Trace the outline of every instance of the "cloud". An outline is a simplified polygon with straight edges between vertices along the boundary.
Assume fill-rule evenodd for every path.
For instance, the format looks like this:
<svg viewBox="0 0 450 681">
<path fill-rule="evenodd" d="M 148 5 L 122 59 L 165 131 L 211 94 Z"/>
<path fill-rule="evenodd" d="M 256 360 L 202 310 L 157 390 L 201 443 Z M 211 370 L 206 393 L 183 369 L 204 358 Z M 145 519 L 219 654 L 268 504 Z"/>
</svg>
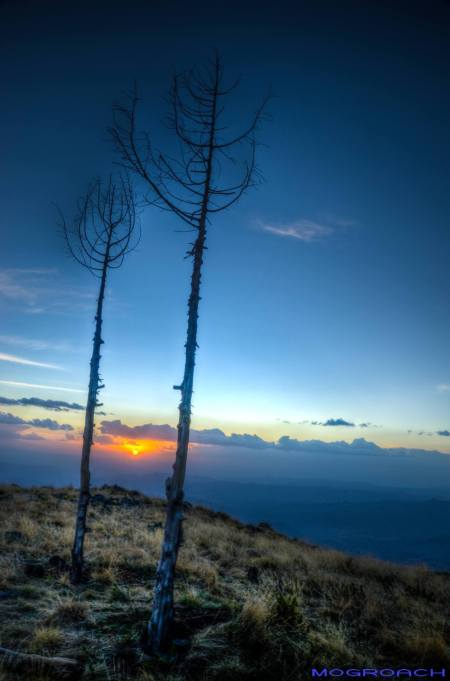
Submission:
<svg viewBox="0 0 450 681">
<path fill-rule="evenodd" d="M 0 384 L 7 385 L 15 387 L 21 387 L 61 391 L 73 393 L 86 393 L 86 389 L 80 389 L 68 387 L 65 387 L 31 383 L 18 381 L 0 380 Z"/>
<path fill-rule="evenodd" d="M 33 406 L 59 412 L 73 410 L 77 411 L 86 409 L 85 407 L 77 403 L 70 403 L 60 400 L 41 399 L 36 397 L 15 399 L 0 396 L 0 405 L 17 406 Z"/>
<path fill-rule="evenodd" d="M 22 425 L 26 423 L 22 418 L 13 415 L 13 414 L 5 412 L 0 412 L 0 424 L 5 425 Z"/>
<path fill-rule="evenodd" d="M 450 437 L 450 431 L 446 429 L 445 430 L 437 431 L 437 434 L 440 436 L 446 437 Z"/>
<path fill-rule="evenodd" d="M 121 420 L 115 420 L 111 421 L 102 421 L 100 425 L 100 430 L 102 434 L 107 435 L 118 436 L 133 439 L 150 439 L 168 441 L 176 441 L 177 437 L 177 429 L 167 424 L 159 425 L 155 425 L 150 423 L 136 426 L 130 426 L 126 424 L 122 424 Z"/>
<path fill-rule="evenodd" d="M 442 431 L 434 432 L 422 430 L 419 431 L 411 429 L 408 429 L 407 433 L 409 434 L 413 434 L 422 437 L 431 437 L 435 435 L 436 434 L 441 435 L 441 434 L 445 435 L 446 431 Z"/>
<path fill-rule="evenodd" d="M 450 384 L 440 384 L 436 386 L 436 390 L 441 393 L 443 393 L 450 392 Z"/>
<path fill-rule="evenodd" d="M 36 299 L 37 292 L 36 289 L 36 280 L 49 274 L 52 270 L 40 269 L 33 270 L 27 269 L 8 269 L 0 270 L 0 296 L 8 300 L 25 302 L 29 305 L 33 305 Z"/>
<path fill-rule="evenodd" d="M 334 232 L 333 228 L 310 220 L 302 219 L 288 223 L 275 224 L 259 222 L 261 229 L 277 236 L 291 238 L 309 243 L 321 240 Z"/>
<path fill-rule="evenodd" d="M 70 314 L 91 310 L 95 294 L 92 290 L 84 289 L 78 286 L 72 286 L 63 282 L 57 270 L 53 269 L 37 268 L 22 269 L 17 268 L 0 269 L 0 300 L 9 305 L 18 306 L 27 313 L 32 314 L 54 313 L 61 314 Z M 59 277 L 58 285 L 55 287 L 55 279 Z"/>
<path fill-rule="evenodd" d="M 282 436 L 275 445 L 277 449 L 289 451 L 308 451 L 315 450 L 323 452 L 357 454 L 358 452 L 366 454 L 373 454 L 389 450 L 384 450 L 374 443 L 368 441 L 363 438 L 356 438 L 350 443 L 344 441 L 326 442 L 319 440 L 300 440 L 286 436 Z"/>
<path fill-rule="evenodd" d="M 315 421 L 306 420 L 298 421 L 297 424 L 302 425 L 307 424 L 317 426 L 344 426 L 348 427 L 369 428 L 382 428 L 382 426 L 369 422 L 364 422 L 356 424 L 341 418 L 335 419 L 331 418 L 326 421 L 321 421 L 313 420 Z M 288 421 L 281 421 L 284 423 L 291 423 Z M 282 419 L 276 419 L 280 421 Z"/>
<path fill-rule="evenodd" d="M 364 422 L 356 424 L 340 417 L 338 418 L 330 418 L 325 421 L 310 421 L 308 420 L 300 421 L 299 424 L 310 424 L 315 426 L 338 427 L 348 427 L 371 428 L 381 428 L 382 426 L 374 424 L 370 422 Z"/>
<path fill-rule="evenodd" d="M 307 440 L 303 441 L 283 435 L 277 442 L 268 441 L 256 435 L 245 434 L 235 434 L 227 435 L 221 430 L 217 428 L 199 430 L 191 429 L 190 439 L 192 443 L 200 445 L 241 447 L 258 450 L 267 449 L 289 450 L 293 451 L 311 449 L 329 450 L 337 447 L 339 451 L 345 451 L 349 453 L 362 450 L 372 453 L 379 449 L 378 446 L 361 438 L 355 439 L 352 444 L 343 441 L 341 442 L 328 443 L 318 440 Z M 96 437 L 96 442 L 103 444 L 114 444 L 114 437 L 120 437 L 134 440 L 143 439 L 167 441 L 175 442 L 177 438 L 177 429 L 167 424 L 159 425 L 149 423 L 136 426 L 129 426 L 117 419 L 112 421 L 102 421 L 100 425 L 101 435 Z M 333 421 L 343 421 L 343 419 L 329 419 Z"/>
<path fill-rule="evenodd" d="M 96 443 L 108 445 L 109 444 L 114 444 L 115 442 L 114 437 L 110 435 L 96 435 L 95 440 Z"/>
<path fill-rule="evenodd" d="M 355 425 L 354 423 L 344 420 L 346 419 L 340 418 L 331 418 L 326 421 L 321 424 L 321 425 L 325 426 L 329 426 L 333 427 L 337 426 L 354 427 Z"/>
<path fill-rule="evenodd" d="M 102 421 L 100 425 L 100 430 L 103 436 L 117 436 L 132 439 L 146 439 L 166 441 L 171 441 L 175 442 L 177 439 L 177 429 L 167 424 L 157 425 L 149 423 L 132 427 L 122 423 L 119 419 L 111 421 Z M 228 436 L 220 429 L 214 428 L 212 429 L 197 430 L 192 429 L 190 433 L 190 441 L 194 444 L 244 447 L 256 449 L 267 448 L 273 446 L 273 442 L 268 442 L 256 435 L 242 434 L 232 434 Z M 98 436 L 96 441 L 100 442 Z"/>
<path fill-rule="evenodd" d="M 32 432 L 28 432 L 20 434 L 20 439 L 35 441 L 45 441 L 46 438 L 36 433 Z"/>
<path fill-rule="evenodd" d="M 64 370 L 63 367 L 56 365 L 48 363 L 40 362 L 12 355 L 5 353 L 0 353 L 0 361 L 3 361 L 23 365 L 32 366 L 57 370 Z"/>
<path fill-rule="evenodd" d="M 32 426 L 55 431 L 59 430 L 66 431 L 71 431 L 75 429 L 69 424 L 61 424 L 54 420 L 50 419 L 36 419 L 26 420 L 6 412 L 0 412 L 0 425 Z"/>
<path fill-rule="evenodd" d="M 27 422 L 27 423 L 36 427 L 43 428 L 51 430 L 56 430 L 71 431 L 75 429 L 69 424 L 60 424 L 54 420 L 50 419 L 33 419 Z"/>
<path fill-rule="evenodd" d="M 244 433 L 227 435 L 221 430 L 217 428 L 199 430 L 191 429 L 190 443 L 203 446 L 231 447 L 252 449 L 256 451 L 269 450 L 273 452 L 312 452 L 328 453 L 332 455 L 346 454 L 354 456 L 364 456 L 369 455 L 390 456 L 428 455 L 433 453 L 425 450 L 408 448 L 383 448 L 374 443 L 363 438 L 356 438 L 350 443 L 344 440 L 329 442 L 318 440 L 301 440 L 285 435 L 281 437 L 275 442 L 266 440 L 258 436 Z M 100 423 L 100 432 L 95 438 L 96 443 L 111 445 L 120 444 L 116 438 L 121 438 L 133 440 L 155 440 L 177 442 L 177 429 L 167 424 L 160 425 L 151 423 L 134 426 L 129 426 L 118 419 L 110 421 L 105 420 Z M 331 421 L 349 423 L 341 419 L 328 419 Z M 450 435 L 450 431 L 440 431 L 441 435 Z M 434 453 L 444 456 L 442 452 L 435 451 Z"/>
<path fill-rule="evenodd" d="M 58 343 L 49 341 L 33 339 L 23 337 L 6 335 L 0 335 L 0 342 L 9 345 L 25 348 L 36 351 L 46 351 L 48 350 L 64 352 L 73 352 L 77 349 L 69 343 L 63 342 Z"/>
<path fill-rule="evenodd" d="M 342 418 L 330 418 L 325 421 L 319 422 L 321 421 L 310 421 L 311 425 L 319 426 L 336 427 L 342 426 L 349 427 L 355 427 L 355 423 L 346 420 Z M 360 427 L 368 427 L 369 425 L 368 423 L 359 424 Z"/>
<path fill-rule="evenodd" d="M 236 434 L 234 433 L 228 436 L 219 429 L 206 429 L 201 431 L 197 430 L 192 430 L 192 441 L 198 444 L 218 445 L 227 446 L 234 446 L 260 449 L 273 446 L 273 442 L 268 442 L 256 435 L 244 434 Z"/>
</svg>

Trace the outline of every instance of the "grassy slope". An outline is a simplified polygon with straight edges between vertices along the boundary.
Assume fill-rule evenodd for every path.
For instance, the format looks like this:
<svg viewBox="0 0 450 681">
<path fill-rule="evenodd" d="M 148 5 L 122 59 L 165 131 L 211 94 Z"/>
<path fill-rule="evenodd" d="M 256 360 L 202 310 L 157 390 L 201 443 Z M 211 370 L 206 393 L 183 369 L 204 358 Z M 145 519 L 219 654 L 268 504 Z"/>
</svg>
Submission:
<svg viewBox="0 0 450 681">
<path fill-rule="evenodd" d="M 69 560 L 76 492 L 72 489 L 0 487 L 1 535 L 0 598 L 1 645 L 20 651 L 73 657 L 82 661 L 84 672 L 76 678 L 110 681 L 122 679 L 182 681 L 187 679 L 280 681 L 309 678 L 311 666 L 442 666 L 449 662 L 447 630 L 450 575 L 436 574 L 421 568 L 402 567 L 368 558 L 358 558 L 293 541 L 266 528 L 244 525 L 226 516 L 198 507 L 187 508 L 184 540 L 179 559 L 176 599 L 179 640 L 191 638 L 191 647 L 171 660 L 142 660 L 138 640 L 149 613 L 153 580 L 162 534 L 164 502 L 113 487 L 94 491 L 87 538 L 87 556 L 91 569 L 91 580 L 77 589 L 70 585 L 65 565 L 54 556 Z M 0 671 L 2 681 L 25 678 L 29 681 L 51 677 L 40 667 L 20 672 Z"/>
</svg>

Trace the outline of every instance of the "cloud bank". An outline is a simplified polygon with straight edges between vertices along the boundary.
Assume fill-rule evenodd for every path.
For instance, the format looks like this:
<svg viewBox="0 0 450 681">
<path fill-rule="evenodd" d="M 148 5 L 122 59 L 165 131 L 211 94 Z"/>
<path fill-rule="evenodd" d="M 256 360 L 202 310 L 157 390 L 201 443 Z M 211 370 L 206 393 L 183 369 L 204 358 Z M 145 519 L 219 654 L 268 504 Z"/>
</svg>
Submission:
<svg viewBox="0 0 450 681">
<path fill-rule="evenodd" d="M 59 412 L 66 412 L 72 410 L 79 411 L 84 410 L 84 406 L 77 403 L 71 403 L 60 400 L 43 399 L 35 397 L 14 399 L 0 396 L 0 405 L 15 406 L 32 406 Z"/>
<path fill-rule="evenodd" d="M 256 450 L 289 451 L 315 451 L 345 454 L 383 455 L 389 456 L 396 455 L 406 455 L 410 453 L 432 453 L 424 450 L 401 448 L 383 448 L 363 438 L 356 438 L 350 443 L 343 441 L 326 442 L 319 440 L 300 440 L 286 435 L 281 437 L 276 441 L 268 441 L 254 434 L 235 434 L 227 435 L 221 430 L 217 428 L 200 430 L 191 429 L 190 443 L 201 445 L 228 447 L 241 447 Z M 100 423 L 100 435 L 97 436 L 96 441 L 101 444 L 114 444 L 114 438 L 118 437 L 133 440 L 155 440 L 177 442 L 177 429 L 167 424 L 159 425 L 150 423 L 136 426 L 130 426 L 118 420 L 109 421 L 105 420 Z"/>
<path fill-rule="evenodd" d="M 167 424 L 159 425 L 149 423 L 132 427 L 122 423 L 120 419 L 111 421 L 102 421 L 100 425 L 100 430 L 103 436 L 117 436 L 132 439 L 147 439 L 176 442 L 177 438 L 177 429 Z M 256 435 L 244 434 L 234 434 L 227 436 L 224 432 L 217 428 L 200 430 L 191 429 L 190 436 L 190 441 L 196 444 L 207 445 L 230 446 L 237 446 L 260 449 L 263 449 L 274 446 L 274 442 L 268 442 Z"/>
<path fill-rule="evenodd" d="M 65 431 L 71 431 L 75 429 L 69 424 L 61 424 L 54 420 L 50 419 L 37 419 L 26 420 L 7 412 L 0 412 L 0 425 L 29 426 L 46 429 L 54 431 L 60 430 Z"/>
</svg>

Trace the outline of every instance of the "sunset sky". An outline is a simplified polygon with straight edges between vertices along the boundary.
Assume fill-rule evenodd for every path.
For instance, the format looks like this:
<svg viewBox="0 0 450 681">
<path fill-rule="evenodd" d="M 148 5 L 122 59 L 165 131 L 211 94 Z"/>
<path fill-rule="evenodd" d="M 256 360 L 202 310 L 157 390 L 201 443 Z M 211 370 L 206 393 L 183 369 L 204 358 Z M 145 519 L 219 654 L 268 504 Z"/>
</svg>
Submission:
<svg viewBox="0 0 450 681">
<path fill-rule="evenodd" d="M 446 2 L 376 1 L 260 2 L 257 13 L 244 3 L 215 4 L 206 15 L 200 3 L 130 2 L 59 3 L 15 0 L 0 7 L 2 106 L 0 113 L 1 156 L 0 343 L 0 448 L 38 456 L 46 450 L 78 453 L 88 377 L 97 282 L 67 256 L 57 225 L 56 203 L 69 216 L 90 178 L 109 171 L 114 154 L 105 129 L 111 122 L 111 104 L 137 81 L 143 102 L 141 122 L 162 149 L 171 143 L 164 122 L 166 91 L 172 71 L 204 62 L 215 45 L 222 53 L 230 79 L 241 73 L 241 86 L 231 103 L 230 116 L 246 119 L 270 87 L 274 94 L 269 106 L 271 118 L 259 132 L 258 164 L 265 180 L 235 208 L 216 217 L 208 233 L 193 410 L 193 448 L 220 447 L 221 457 L 240 449 L 296 449 L 295 441 L 351 442 L 361 438 L 385 448 L 402 447 L 450 453 L 450 128 L 450 4 Z M 104 328 L 102 415 L 98 415 L 98 447 L 132 456 L 173 452 L 178 395 L 171 387 L 181 381 L 190 263 L 184 257 L 190 238 L 172 216 L 149 207 L 142 212 L 142 243 L 109 279 Z"/>
</svg>

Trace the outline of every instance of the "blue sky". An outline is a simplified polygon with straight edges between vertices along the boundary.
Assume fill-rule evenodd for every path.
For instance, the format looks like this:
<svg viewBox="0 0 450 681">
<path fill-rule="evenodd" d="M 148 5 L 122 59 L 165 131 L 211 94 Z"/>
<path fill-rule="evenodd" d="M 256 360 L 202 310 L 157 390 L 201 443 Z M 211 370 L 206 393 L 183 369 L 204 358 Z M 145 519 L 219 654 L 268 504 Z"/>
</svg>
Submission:
<svg viewBox="0 0 450 681">
<path fill-rule="evenodd" d="M 450 139 L 449 39 L 450 9 L 448 3 L 352 2 L 261 3 L 257 13 L 231 2 L 225 17 L 212 11 L 207 23 L 197 2 L 188 14 L 180 3 L 157 3 L 151 14 L 143 3 L 83 3 L 75 10 L 51 2 L 6 3 L 1 8 L 2 42 L 1 76 L 6 95 L 0 116 L 2 235 L 0 259 L 0 395 L 12 399 L 31 397 L 82 402 L 87 379 L 97 282 L 65 255 L 52 201 L 70 213 L 90 178 L 109 169 L 113 154 L 105 130 L 111 119 L 111 103 L 137 79 L 143 100 L 142 121 L 163 148 L 171 143 L 162 121 L 165 109 L 164 95 L 172 67 L 182 68 L 205 60 L 212 45 L 221 49 L 230 76 L 242 73 L 242 83 L 230 111 L 231 118 L 248 115 L 270 85 L 274 93 L 270 106 L 272 121 L 262 126 L 258 162 L 266 180 L 234 209 L 215 219 L 209 233 L 201 309 L 193 423 L 196 428 L 219 428 L 227 433 L 254 433 L 271 442 L 285 435 L 295 439 L 346 440 L 363 437 L 384 447 L 412 447 L 450 452 L 450 421 L 449 217 Z M 103 399 L 108 417 L 131 425 L 176 423 L 178 394 L 171 387 L 181 379 L 190 263 L 183 259 L 189 238 L 174 219 L 152 208 L 142 213 L 143 239 L 121 270 L 111 273 L 105 317 L 102 369 L 106 384 Z M 29 421 L 50 415 L 36 406 L 4 405 L 4 411 Z M 50 417 L 79 429 L 83 414 L 72 411 Z"/>
</svg>

